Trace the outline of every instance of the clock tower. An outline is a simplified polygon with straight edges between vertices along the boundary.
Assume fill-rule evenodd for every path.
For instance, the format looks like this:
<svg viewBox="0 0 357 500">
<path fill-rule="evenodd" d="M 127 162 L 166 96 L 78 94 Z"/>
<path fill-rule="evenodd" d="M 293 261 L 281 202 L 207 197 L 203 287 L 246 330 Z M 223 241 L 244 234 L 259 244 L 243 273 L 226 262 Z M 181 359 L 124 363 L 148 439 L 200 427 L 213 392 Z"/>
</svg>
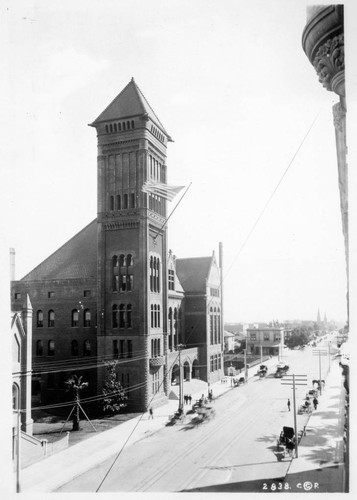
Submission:
<svg viewBox="0 0 357 500">
<path fill-rule="evenodd" d="M 133 408 L 144 410 L 150 405 L 162 404 L 166 396 L 164 392 L 165 362 L 165 349 L 164 334 L 167 330 L 167 269 L 166 199 L 157 195 L 143 192 L 143 184 L 148 181 L 167 183 L 166 150 L 170 137 L 134 80 L 133 78 L 128 84 L 90 126 L 96 127 L 98 144 L 97 259 L 98 304 L 97 313 L 97 347 L 98 361 L 118 359 L 118 379 L 128 391 L 128 404 Z M 104 372 L 98 371 L 98 390 L 102 387 Z"/>
</svg>

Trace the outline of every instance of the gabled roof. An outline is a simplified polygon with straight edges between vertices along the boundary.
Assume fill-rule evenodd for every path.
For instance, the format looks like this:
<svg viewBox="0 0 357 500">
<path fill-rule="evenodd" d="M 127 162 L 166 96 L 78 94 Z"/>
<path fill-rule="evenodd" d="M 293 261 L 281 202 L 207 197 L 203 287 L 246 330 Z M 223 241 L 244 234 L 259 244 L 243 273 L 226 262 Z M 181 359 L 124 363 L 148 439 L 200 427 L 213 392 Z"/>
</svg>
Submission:
<svg viewBox="0 0 357 500">
<path fill-rule="evenodd" d="M 212 261 L 212 256 L 208 257 L 203 257 L 179 259 L 176 260 L 176 273 L 185 292 L 206 292 L 206 280 L 208 279 Z"/>
<path fill-rule="evenodd" d="M 96 126 L 96 124 L 101 122 L 120 119 L 130 117 L 143 115 L 147 114 L 162 130 L 169 137 L 164 127 L 141 91 L 134 80 L 133 77 L 128 84 L 97 118 L 94 122 L 89 125 Z"/>
<path fill-rule="evenodd" d="M 45 260 L 24 277 L 21 281 L 49 280 L 56 279 L 66 279 L 87 278 L 96 277 L 97 271 L 97 221 L 96 219 L 88 225 Z"/>
</svg>

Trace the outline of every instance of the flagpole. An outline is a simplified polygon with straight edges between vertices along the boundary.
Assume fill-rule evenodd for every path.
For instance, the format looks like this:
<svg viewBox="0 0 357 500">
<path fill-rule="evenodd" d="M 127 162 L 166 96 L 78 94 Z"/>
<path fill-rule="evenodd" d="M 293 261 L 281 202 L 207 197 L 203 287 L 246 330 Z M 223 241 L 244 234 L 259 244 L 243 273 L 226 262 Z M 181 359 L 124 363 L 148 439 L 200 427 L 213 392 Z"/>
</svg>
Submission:
<svg viewBox="0 0 357 500">
<path fill-rule="evenodd" d="M 155 237 L 154 236 L 154 241 L 155 241 L 157 237 L 162 230 L 166 225 L 168 222 L 168 221 L 173 214 L 176 209 L 186 194 L 188 190 L 192 184 L 192 182 L 190 182 L 190 183 L 186 189 L 182 196 L 172 211 L 169 216 L 161 227 L 158 231 Z"/>
</svg>

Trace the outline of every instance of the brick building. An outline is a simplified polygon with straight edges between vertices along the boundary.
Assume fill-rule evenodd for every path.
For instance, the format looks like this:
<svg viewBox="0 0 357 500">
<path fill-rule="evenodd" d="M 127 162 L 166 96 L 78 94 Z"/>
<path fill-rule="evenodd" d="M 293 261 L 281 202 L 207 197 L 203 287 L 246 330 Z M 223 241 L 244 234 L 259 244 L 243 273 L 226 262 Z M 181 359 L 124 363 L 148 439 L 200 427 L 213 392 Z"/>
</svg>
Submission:
<svg viewBox="0 0 357 500">
<path fill-rule="evenodd" d="M 89 383 L 87 394 L 100 394 L 104 377 L 103 361 L 118 358 L 118 378 L 126 389 L 131 407 L 145 409 L 150 404 L 159 405 L 167 400 L 170 384 L 179 375 L 179 357 L 185 379 L 199 378 L 208 382 L 218 380 L 222 374 L 223 324 L 221 279 L 222 249 L 219 264 L 214 255 L 195 259 L 176 259 L 168 249 L 166 220 L 167 204 L 165 197 L 143 191 L 143 184 L 149 180 L 155 183 L 167 184 L 166 150 L 171 138 L 133 79 L 91 125 L 97 130 L 98 150 L 98 183 L 97 218 L 22 279 L 12 282 L 12 303 L 16 306 L 19 294 L 29 294 L 33 305 L 33 354 L 34 358 L 33 399 L 39 403 L 64 399 L 64 382 L 71 372 L 81 373 Z"/>
</svg>

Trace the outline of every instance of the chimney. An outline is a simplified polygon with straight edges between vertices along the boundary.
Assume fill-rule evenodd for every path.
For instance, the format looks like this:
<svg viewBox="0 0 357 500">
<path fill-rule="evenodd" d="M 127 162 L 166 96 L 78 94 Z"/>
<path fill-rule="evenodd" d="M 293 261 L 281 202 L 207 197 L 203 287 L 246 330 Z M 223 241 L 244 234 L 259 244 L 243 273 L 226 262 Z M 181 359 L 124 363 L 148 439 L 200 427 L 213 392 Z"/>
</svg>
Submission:
<svg viewBox="0 0 357 500">
<path fill-rule="evenodd" d="M 15 250 L 14 248 L 10 248 L 9 252 L 10 254 L 10 280 L 13 281 L 15 280 Z"/>
</svg>

